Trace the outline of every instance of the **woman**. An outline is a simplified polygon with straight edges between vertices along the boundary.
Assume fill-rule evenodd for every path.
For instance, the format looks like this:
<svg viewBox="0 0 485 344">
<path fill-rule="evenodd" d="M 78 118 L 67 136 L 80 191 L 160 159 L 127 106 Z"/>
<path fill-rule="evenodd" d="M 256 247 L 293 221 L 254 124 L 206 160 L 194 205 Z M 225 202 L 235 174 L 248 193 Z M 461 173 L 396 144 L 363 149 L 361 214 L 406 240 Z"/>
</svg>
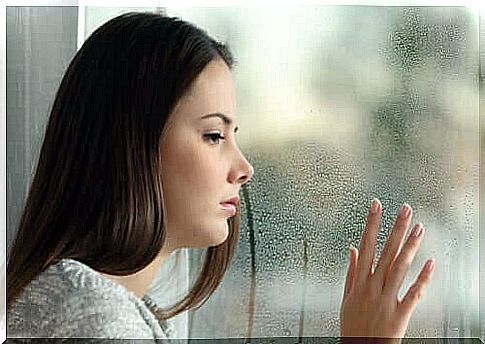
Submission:
<svg viewBox="0 0 485 344">
<path fill-rule="evenodd" d="M 36 171 L 7 268 L 7 337 L 167 338 L 171 336 L 166 320 L 187 310 L 199 308 L 219 285 L 232 257 L 237 243 L 240 218 L 238 195 L 241 186 L 252 178 L 254 171 L 237 146 L 235 138 L 237 127 L 235 92 L 231 71 L 233 59 L 228 48 L 212 39 L 203 31 L 181 20 L 151 13 L 127 13 L 110 20 L 93 33 L 74 57 L 60 85 L 49 120 Z M 401 251 L 401 243 L 411 220 L 411 208 L 405 204 L 377 267 L 373 270 L 374 249 L 380 220 L 381 204 L 375 199 L 364 231 L 359 250 L 352 248 L 341 311 L 341 336 L 403 338 L 410 317 L 433 272 L 424 270 L 402 301 L 397 300 L 397 294 L 405 274 L 423 236 L 411 237 Z M 188 294 L 169 309 L 161 309 L 145 294 L 157 270 L 169 254 L 183 247 L 208 247 L 205 263 L 200 276 Z"/>
</svg>

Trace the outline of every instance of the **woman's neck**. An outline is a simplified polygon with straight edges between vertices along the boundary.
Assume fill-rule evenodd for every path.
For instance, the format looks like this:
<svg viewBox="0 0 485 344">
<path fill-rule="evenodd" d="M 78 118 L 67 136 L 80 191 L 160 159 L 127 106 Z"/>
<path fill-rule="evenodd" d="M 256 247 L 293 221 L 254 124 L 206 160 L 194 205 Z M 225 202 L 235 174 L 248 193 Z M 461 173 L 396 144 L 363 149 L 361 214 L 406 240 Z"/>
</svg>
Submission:
<svg viewBox="0 0 485 344">
<path fill-rule="evenodd" d="M 147 266 L 143 269 L 136 273 L 130 275 L 122 276 L 112 275 L 101 273 L 100 274 L 121 285 L 128 290 L 132 292 L 141 299 L 143 298 L 147 291 L 161 265 L 165 260 L 170 253 L 162 250 L 160 254 Z"/>
</svg>

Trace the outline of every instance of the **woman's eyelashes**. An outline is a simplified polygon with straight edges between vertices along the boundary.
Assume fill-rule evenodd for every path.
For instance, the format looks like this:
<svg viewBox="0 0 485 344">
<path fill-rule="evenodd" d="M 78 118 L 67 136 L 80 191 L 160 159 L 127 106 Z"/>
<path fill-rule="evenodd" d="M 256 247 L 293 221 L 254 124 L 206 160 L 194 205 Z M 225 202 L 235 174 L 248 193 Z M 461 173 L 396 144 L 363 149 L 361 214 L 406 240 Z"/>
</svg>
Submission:
<svg viewBox="0 0 485 344">
<path fill-rule="evenodd" d="M 226 137 L 222 136 L 220 132 L 216 132 L 212 133 L 204 134 L 203 136 L 206 141 L 209 140 L 212 142 L 217 141 L 215 144 L 218 144 L 220 139 L 224 140 L 225 138 Z"/>
</svg>

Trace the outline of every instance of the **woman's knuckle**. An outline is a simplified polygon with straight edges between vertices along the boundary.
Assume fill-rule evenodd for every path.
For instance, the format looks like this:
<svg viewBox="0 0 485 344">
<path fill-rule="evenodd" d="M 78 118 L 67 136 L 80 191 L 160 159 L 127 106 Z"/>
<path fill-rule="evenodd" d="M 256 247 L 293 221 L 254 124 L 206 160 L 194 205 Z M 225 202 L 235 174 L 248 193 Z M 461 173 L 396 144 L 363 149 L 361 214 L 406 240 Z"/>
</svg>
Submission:
<svg viewBox="0 0 485 344">
<path fill-rule="evenodd" d="M 423 293 L 423 290 L 420 285 L 413 285 L 411 288 L 411 295 L 412 295 L 414 299 L 420 299 Z"/>
<path fill-rule="evenodd" d="M 422 292 L 418 291 L 417 290 L 414 294 L 414 298 L 415 300 L 419 300 L 422 296 Z"/>
<path fill-rule="evenodd" d="M 419 247 L 420 245 L 420 241 L 418 240 L 411 240 L 410 245 L 412 251 L 416 251 Z"/>
<path fill-rule="evenodd" d="M 403 273 L 407 271 L 410 265 L 410 262 L 408 258 L 402 258 L 404 259 L 400 259 L 400 260 L 396 266 L 395 268 L 398 273 Z"/>
<path fill-rule="evenodd" d="M 406 267 L 406 269 L 410 267 L 412 263 L 413 259 L 413 256 L 411 255 L 409 256 L 407 256 L 404 262 L 404 263 Z"/>
<path fill-rule="evenodd" d="M 411 265 L 414 258 L 413 250 L 410 248 L 404 252 L 403 253 L 402 259 L 401 262 L 406 268 L 410 266 Z"/>
</svg>

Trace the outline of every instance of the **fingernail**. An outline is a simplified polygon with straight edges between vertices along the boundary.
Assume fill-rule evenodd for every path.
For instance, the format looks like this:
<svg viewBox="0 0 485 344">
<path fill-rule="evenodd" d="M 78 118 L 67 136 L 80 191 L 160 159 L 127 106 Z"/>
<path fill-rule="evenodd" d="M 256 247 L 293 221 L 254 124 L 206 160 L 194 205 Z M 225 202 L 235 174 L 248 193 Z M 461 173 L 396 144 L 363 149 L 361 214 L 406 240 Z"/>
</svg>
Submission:
<svg viewBox="0 0 485 344">
<path fill-rule="evenodd" d="M 426 271 L 431 271 L 433 269 L 434 265 L 434 259 L 432 259 L 426 263 Z"/>
<path fill-rule="evenodd" d="M 407 218 L 409 216 L 410 210 L 410 206 L 406 203 L 404 203 L 401 207 L 400 212 L 400 216 L 404 218 Z"/>
<path fill-rule="evenodd" d="M 373 199 L 371 206 L 371 213 L 376 214 L 378 211 L 379 207 L 379 203 L 378 199 L 374 198 L 376 199 Z"/>
<path fill-rule="evenodd" d="M 411 235 L 417 237 L 421 234 L 422 230 L 422 225 L 423 224 L 419 223 L 415 225 L 412 230 Z"/>
</svg>

